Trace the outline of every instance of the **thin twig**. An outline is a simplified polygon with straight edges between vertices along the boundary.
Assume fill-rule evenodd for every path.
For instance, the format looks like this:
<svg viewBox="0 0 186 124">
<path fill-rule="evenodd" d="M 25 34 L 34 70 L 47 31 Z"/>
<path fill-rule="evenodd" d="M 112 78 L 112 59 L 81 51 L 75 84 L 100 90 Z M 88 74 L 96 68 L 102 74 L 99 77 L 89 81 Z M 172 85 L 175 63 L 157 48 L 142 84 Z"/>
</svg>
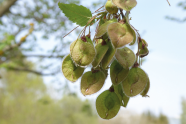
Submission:
<svg viewBox="0 0 186 124">
<path fill-rule="evenodd" d="M 169 5 L 170 7 L 171 5 L 168 0 L 167 1 Z"/>
<path fill-rule="evenodd" d="M 124 18 L 124 15 L 122 9 L 119 9 L 121 14 L 122 18 Z"/>
<path fill-rule="evenodd" d="M 8 67 L 8 69 L 15 71 L 20 71 L 29 72 L 39 75 L 45 76 L 54 75 L 58 73 L 59 72 L 61 71 L 57 70 L 57 71 L 50 73 L 45 73 L 33 70 L 25 68 L 18 68 L 12 67 Z"/>
<path fill-rule="evenodd" d="M 93 13 L 92 14 L 96 13 L 98 11 L 102 8 L 105 6 L 103 6 L 98 9 Z"/>
<path fill-rule="evenodd" d="M 76 27 L 67 34 L 64 36 L 63 37 L 63 38 L 70 34 L 71 33 L 76 29 L 80 26 L 78 26 Z"/>
<path fill-rule="evenodd" d="M 34 57 L 47 58 L 63 58 L 65 56 L 63 55 L 59 55 L 55 56 L 49 55 L 24 55 L 20 57 Z"/>
</svg>

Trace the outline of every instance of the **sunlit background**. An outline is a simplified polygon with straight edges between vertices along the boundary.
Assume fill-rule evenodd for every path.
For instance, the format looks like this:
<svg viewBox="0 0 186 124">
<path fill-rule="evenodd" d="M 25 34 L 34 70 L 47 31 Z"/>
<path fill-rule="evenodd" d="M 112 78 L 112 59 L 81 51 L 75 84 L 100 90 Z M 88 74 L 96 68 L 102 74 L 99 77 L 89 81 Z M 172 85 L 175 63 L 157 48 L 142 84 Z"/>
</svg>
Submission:
<svg viewBox="0 0 186 124">
<path fill-rule="evenodd" d="M 107 123 L 126 124 L 186 124 L 186 83 L 185 79 L 186 73 L 186 68 L 184 64 L 186 63 L 185 51 L 186 43 L 186 25 L 185 21 L 186 9 L 186 0 L 169 0 L 171 6 L 164 0 L 160 1 L 138 0 L 138 5 L 130 12 L 131 23 L 139 32 L 143 39 L 147 40 L 150 53 L 146 58 L 141 68 L 145 70 L 150 79 L 151 86 L 148 94 L 150 97 L 145 98 L 140 96 L 132 97 L 129 102 L 127 108 L 122 108 L 115 118 L 107 121 L 100 119 L 97 114 L 95 107 L 95 101 L 98 95 L 109 88 L 111 84 L 110 78 L 108 77 L 102 89 L 98 92 L 92 95 L 86 97 L 81 94 L 80 87 L 80 79 L 74 83 L 67 81 L 61 73 L 61 65 L 63 58 L 70 52 L 69 47 L 70 43 L 74 41 L 77 37 L 82 28 L 80 27 L 64 38 L 61 38 L 77 26 L 67 19 L 58 7 L 58 0 L 15 0 L 6 12 L 3 13 L 2 11 L 9 0 L 0 0 L 0 72 L 0 124 L 52 124 L 85 124 L 90 123 L 94 124 L 98 123 L 103 124 Z M 102 6 L 107 1 L 93 0 L 60 0 L 60 2 L 71 3 L 76 3 L 84 6 L 88 8 L 93 12 Z M 32 26 L 30 23 L 34 23 L 34 29 L 22 44 L 11 48 L 15 44 L 19 44 L 19 41 L 28 33 Z M 91 30 L 93 39 L 96 24 Z M 7 49 L 2 55 L 1 50 Z M 89 71 L 89 68 L 84 71 Z"/>
</svg>

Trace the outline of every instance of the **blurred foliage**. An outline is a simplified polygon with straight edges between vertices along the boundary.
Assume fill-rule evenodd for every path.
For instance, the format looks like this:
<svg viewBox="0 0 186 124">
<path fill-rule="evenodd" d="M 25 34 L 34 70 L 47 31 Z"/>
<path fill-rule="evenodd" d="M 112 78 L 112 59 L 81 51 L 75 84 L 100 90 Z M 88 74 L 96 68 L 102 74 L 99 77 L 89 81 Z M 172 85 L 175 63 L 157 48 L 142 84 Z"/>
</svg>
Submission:
<svg viewBox="0 0 186 124">
<path fill-rule="evenodd" d="M 170 20 L 175 21 L 182 23 L 186 22 L 186 17 L 181 17 L 184 19 L 178 19 L 180 18 L 167 16 L 165 17 Z M 186 9 L 186 0 L 184 1 L 182 1 L 178 3 L 178 7 L 179 7 L 185 11 Z"/>
<path fill-rule="evenodd" d="M 153 114 L 153 113 L 149 111 L 144 113 L 143 113 L 140 120 L 140 124 L 169 124 L 168 118 L 163 114 L 161 112 L 160 115 L 158 117 Z"/>
<path fill-rule="evenodd" d="M 93 124 L 97 123 L 97 117 L 92 109 L 91 105 L 89 101 L 83 101 L 78 98 L 75 94 L 69 94 L 65 96 L 60 100 L 56 100 L 52 99 L 47 95 L 45 86 L 43 82 L 42 78 L 32 73 L 15 72 L 16 74 L 12 71 L 7 71 L 1 68 L 0 73 L 4 76 L 0 81 L 0 124 L 62 124 L 85 124 L 90 123 L 88 124 Z M 29 64 L 32 66 L 34 65 Z"/>
<path fill-rule="evenodd" d="M 186 99 L 182 99 L 182 109 L 181 120 L 181 124 L 186 124 Z"/>
<path fill-rule="evenodd" d="M 67 3 L 71 3 L 80 4 L 81 0 L 27 0 L 21 1 L 17 0 L 15 3 L 8 8 L 9 10 L 0 17 L 0 68 L 4 68 L 9 69 L 16 71 L 20 71 L 33 72 L 40 75 L 55 75 L 59 73 L 61 69 L 60 68 L 62 59 L 66 54 L 68 52 L 67 47 L 71 41 L 70 42 L 68 37 L 64 40 L 62 37 L 75 27 L 64 15 L 58 6 L 58 2 Z M 21 69 L 19 67 L 15 67 L 4 65 L 4 63 L 12 63 L 16 61 L 16 65 L 22 64 L 22 59 L 26 59 L 24 58 L 28 59 L 32 58 L 37 64 L 37 69 L 33 70 L 29 69 L 23 65 Z M 0 11 L 2 11 L 4 3 L 10 0 L 0 0 Z M 89 7 L 92 8 L 99 7 L 100 2 L 95 2 Z"/>
<path fill-rule="evenodd" d="M 119 112 L 119 114 L 114 118 L 108 121 L 106 120 L 101 119 L 99 122 L 102 124 L 169 124 L 168 119 L 165 115 L 161 114 L 158 116 L 156 116 L 152 113 L 154 112 L 148 111 L 143 113 L 139 115 L 140 114 L 135 114 L 134 112 L 128 111 L 126 109 L 124 110 Z"/>
</svg>

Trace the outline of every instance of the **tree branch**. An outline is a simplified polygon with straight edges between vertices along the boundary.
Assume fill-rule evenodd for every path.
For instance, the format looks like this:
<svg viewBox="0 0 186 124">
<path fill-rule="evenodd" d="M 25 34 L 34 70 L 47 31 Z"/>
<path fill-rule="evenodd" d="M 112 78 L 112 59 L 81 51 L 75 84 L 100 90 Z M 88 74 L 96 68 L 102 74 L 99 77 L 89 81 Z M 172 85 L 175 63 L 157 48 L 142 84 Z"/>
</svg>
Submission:
<svg viewBox="0 0 186 124">
<path fill-rule="evenodd" d="M 0 17 L 2 17 L 5 13 L 9 11 L 9 8 L 13 5 L 14 5 L 17 0 L 5 0 L 0 6 Z"/>
<path fill-rule="evenodd" d="M 25 68 L 19 68 L 11 67 L 6 68 L 14 71 L 21 71 L 33 73 L 39 75 L 45 76 L 54 75 L 58 73 L 59 72 L 61 71 L 57 70 L 57 71 L 50 73 L 44 73 L 37 71 Z"/>
<path fill-rule="evenodd" d="M 24 55 L 21 57 L 33 57 L 46 58 L 63 58 L 65 56 L 63 55 L 56 55 L 58 56 L 50 55 Z"/>
</svg>

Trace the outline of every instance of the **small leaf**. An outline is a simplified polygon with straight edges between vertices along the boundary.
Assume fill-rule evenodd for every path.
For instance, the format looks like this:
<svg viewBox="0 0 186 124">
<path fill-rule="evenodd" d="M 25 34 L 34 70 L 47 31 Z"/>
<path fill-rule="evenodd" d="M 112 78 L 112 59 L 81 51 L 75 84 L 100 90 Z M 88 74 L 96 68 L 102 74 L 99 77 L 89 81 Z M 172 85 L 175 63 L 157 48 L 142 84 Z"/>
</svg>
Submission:
<svg viewBox="0 0 186 124">
<path fill-rule="evenodd" d="M 66 56 L 62 63 L 62 71 L 66 79 L 68 79 L 70 81 L 75 82 L 80 76 L 81 78 L 82 73 L 83 75 L 84 70 L 85 69 L 78 66 L 75 66 L 75 65 L 72 60 L 70 56 L 70 54 L 67 56 Z"/>
<path fill-rule="evenodd" d="M 117 94 L 108 90 L 105 91 L 98 96 L 96 100 L 96 109 L 98 113 L 99 116 L 104 119 L 110 119 L 116 116 L 119 111 L 120 107 L 120 101 L 117 95 L 115 95 Z"/>
<path fill-rule="evenodd" d="M 90 95 L 95 93 L 99 91 L 102 87 L 105 81 L 105 77 L 106 78 L 104 73 L 101 71 L 95 72 L 93 73 L 92 71 L 88 71 L 90 72 L 86 72 L 82 77 L 81 82 L 81 91 L 83 95 Z"/>
<path fill-rule="evenodd" d="M 92 16 L 91 11 L 87 8 L 81 5 L 80 6 L 75 4 L 70 4 L 58 3 L 59 8 L 62 10 L 66 17 L 70 18 L 68 19 L 70 20 L 78 25 L 83 26 L 85 26 L 88 22 L 89 20 Z"/>
</svg>

